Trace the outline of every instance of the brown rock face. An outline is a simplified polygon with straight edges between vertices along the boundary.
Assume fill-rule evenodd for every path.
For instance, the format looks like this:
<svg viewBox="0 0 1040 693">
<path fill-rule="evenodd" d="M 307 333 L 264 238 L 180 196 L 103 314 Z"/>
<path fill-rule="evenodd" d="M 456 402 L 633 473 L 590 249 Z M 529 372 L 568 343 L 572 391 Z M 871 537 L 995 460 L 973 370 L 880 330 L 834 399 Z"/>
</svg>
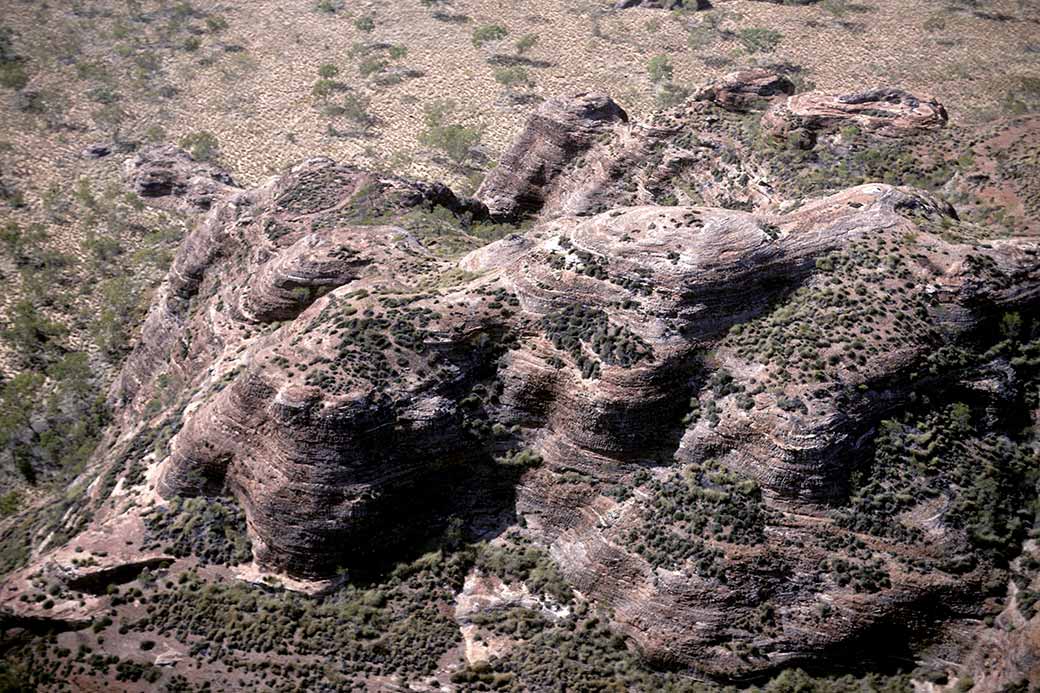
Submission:
<svg viewBox="0 0 1040 693">
<path fill-rule="evenodd" d="M 532 115 L 520 137 L 503 157 L 498 167 L 487 176 L 476 196 L 486 203 L 493 217 L 500 220 L 512 220 L 539 212 L 561 173 L 615 124 L 628 121 L 627 114 L 606 95 L 590 93 L 570 98 L 558 98 L 547 101 Z"/>
<path fill-rule="evenodd" d="M 749 213 L 711 208 L 643 206 L 544 223 L 525 237 L 494 243 L 461 263 L 479 277 L 445 282 L 456 263 L 435 258 L 411 235 L 393 226 L 330 225 L 321 219 L 350 219 L 366 174 L 352 172 L 318 205 L 305 181 L 339 175 L 334 164 L 317 160 L 234 203 L 243 212 L 213 211 L 237 237 L 223 254 L 234 262 L 203 281 L 181 335 L 192 334 L 192 352 L 172 363 L 208 363 L 160 472 L 162 495 L 231 492 L 245 507 L 260 564 L 306 577 L 327 574 L 393 542 L 398 504 L 408 502 L 421 517 L 426 501 L 416 492 L 449 465 L 480 465 L 483 458 L 533 446 L 545 463 L 523 479 L 516 507 L 534 533 L 549 543 L 578 588 L 616 606 L 619 624 L 655 659 L 736 675 L 780 660 L 741 661 L 710 649 L 735 613 L 753 609 L 767 593 L 788 605 L 783 635 L 772 636 L 770 648 L 798 658 L 840 644 L 909 607 L 942 596 L 965 610 L 987 574 L 892 576 L 893 588 L 848 604 L 850 629 L 821 635 L 810 623 L 815 592 L 788 593 L 780 576 L 763 578 L 752 567 L 762 561 L 805 575 L 829 554 L 822 547 L 846 530 L 791 516 L 791 526 L 751 547 L 732 542 L 724 588 L 681 559 L 658 573 L 635 546 L 650 509 L 640 494 L 619 502 L 604 493 L 615 486 L 639 488 L 646 468 L 659 478 L 709 462 L 761 488 L 772 513 L 793 501 L 822 503 L 843 496 L 849 470 L 873 424 L 929 379 L 908 373 L 941 343 L 954 344 L 993 312 L 1036 304 L 1039 265 L 1033 244 L 1006 242 L 985 251 L 944 242 L 914 219 L 947 219 L 948 207 L 919 192 L 875 184 L 854 188 L 765 221 Z M 732 331 L 790 292 L 812 292 L 832 281 L 817 261 L 843 249 L 914 233 L 929 259 L 908 269 L 916 300 L 929 290 L 936 299 L 895 349 L 879 350 L 855 372 L 839 371 L 831 388 L 798 381 L 770 386 L 749 400 L 717 397 L 704 369 L 731 374 L 730 386 L 750 393 L 770 368 L 742 354 Z M 701 410 L 717 406 L 717 420 L 681 421 L 691 396 Z M 881 274 L 876 289 L 891 292 L 906 276 Z M 993 271 L 981 277 L 965 264 L 971 255 Z M 788 544 L 792 533 L 803 537 L 798 552 Z M 706 348 L 716 352 L 710 367 L 700 357 Z M 272 240 L 270 228 L 294 229 Z"/>
<path fill-rule="evenodd" d="M 628 122 L 627 118 L 598 120 L 594 127 L 573 124 L 573 116 L 533 117 L 499 167 L 489 175 L 478 194 L 492 210 L 503 209 L 502 217 L 517 218 L 536 215 L 546 219 L 569 215 L 586 216 L 618 206 L 646 204 L 700 204 L 747 209 L 766 206 L 774 194 L 764 183 L 765 170 L 736 131 L 719 126 L 718 108 L 739 113 L 765 108 L 770 102 L 794 91 L 787 77 L 762 69 L 750 69 L 732 73 L 698 90 L 693 100 L 655 115 L 650 122 Z M 572 131 L 584 133 L 595 130 L 593 138 L 582 137 L 581 155 L 568 158 L 570 165 L 541 167 L 542 156 L 531 153 L 550 151 L 549 162 L 560 161 L 559 151 L 543 143 L 570 139 Z M 569 106 L 566 99 L 555 99 L 542 107 L 547 114 L 569 114 L 584 110 L 588 97 L 579 95 Z M 519 205 L 515 200 L 533 200 L 531 204 Z M 528 192 L 531 186 L 540 186 L 535 192 Z"/>
<path fill-rule="evenodd" d="M 762 103 L 767 99 L 782 95 L 790 95 L 794 93 L 794 85 L 786 77 L 765 69 L 755 68 L 731 73 L 707 85 L 696 93 L 696 99 L 704 101 L 710 101 L 727 109 L 744 110 Z"/>
<path fill-rule="evenodd" d="M 227 194 L 236 186 L 228 173 L 213 165 L 193 160 L 186 152 L 170 145 L 144 150 L 126 162 L 124 170 L 130 188 L 141 197 L 174 201 L 182 211 L 196 212 L 209 209 L 214 200 Z"/>
<path fill-rule="evenodd" d="M 916 188 L 871 182 L 808 198 L 784 197 L 799 184 L 777 176 L 742 132 L 747 108 L 790 91 L 784 79 L 755 70 L 730 76 L 650 123 L 632 123 L 608 97 L 587 95 L 545 103 L 473 201 L 444 188 L 313 158 L 251 191 L 167 148 L 143 153 L 128 166 L 130 184 L 200 213 L 148 315 L 144 333 L 111 394 L 120 415 L 114 433 L 132 430 L 162 389 L 178 431 L 156 461 L 160 495 L 232 495 L 244 509 L 258 564 L 300 577 L 321 577 L 388 556 L 450 515 L 464 518 L 475 536 L 514 522 L 549 551 L 576 589 L 614 610 L 614 623 L 651 662 L 739 680 L 788 663 L 859 656 L 878 640 L 913 645 L 943 619 L 983 616 L 983 599 L 1005 583 L 1004 556 L 985 541 L 1022 542 L 1024 508 L 994 522 L 983 542 L 974 510 L 990 496 L 971 479 L 991 473 L 1004 490 L 1028 487 L 1018 418 L 1034 378 L 1030 350 L 1012 352 L 1014 317 L 1040 315 L 1040 246 L 1030 238 L 978 242 L 981 233 L 940 197 Z M 941 106 L 889 90 L 851 97 L 795 96 L 771 107 L 762 121 L 822 129 L 853 122 L 881 138 L 937 126 L 946 119 Z M 476 248 L 474 221 L 541 215 L 532 229 Z"/>
<path fill-rule="evenodd" d="M 800 130 L 811 132 L 833 130 L 851 125 L 881 136 L 896 137 L 917 131 L 942 128 L 948 120 L 946 112 L 942 105 L 931 97 L 918 97 L 898 89 L 885 88 L 844 95 L 811 92 L 792 96 L 785 101 L 775 105 L 763 116 L 762 126 L 777 136 L 783 137 Z"/>
</svg>

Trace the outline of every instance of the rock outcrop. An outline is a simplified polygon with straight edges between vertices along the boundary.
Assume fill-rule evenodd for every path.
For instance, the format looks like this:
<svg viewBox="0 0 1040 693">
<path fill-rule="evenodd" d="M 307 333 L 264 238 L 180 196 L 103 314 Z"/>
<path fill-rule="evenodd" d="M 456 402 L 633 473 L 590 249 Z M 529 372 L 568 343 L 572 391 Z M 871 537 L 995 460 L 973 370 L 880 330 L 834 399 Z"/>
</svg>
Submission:
<svg viewBox="0 0 1040 693">
<path fill-rule="evenodd" d="M 126 168 L 131 186 L 154 201 L 198 213 L 111 396 L 122 439 L 159 405 L 177 422 L 168 448 L 157 448 L 156 490 L 163 496 L 231 496 L 243 507 L 258 567 L 316 579 L 392 556 L 422 529 L 439 527 L 446 514 L 479 518 L 481 533 L 503 517 L 548 551 L 580 593 L 612 610 L 614 628 L 632 638 L 647 661 L 727 679 L 755 676 L 786 664 L 863 655 L 869 644 L 925 642 L 945 619 L 984 617 L 1006 580 L 1006 553 L 1023 540 L 1030 488 L 1037 475 L 1021 418 L 1034 382 L 1035 345 L 1020 325 L 1040 314 L 1040 244 L 1028 237 L 990 241 L 934 192 L 873 181 L 806 198 L 792 194 L 801 184 L 775 175 L 756 142 L 741 134 L 748 111 L 768 107 L 762 125 L 777 135 L 796 127 L 817 132 L 856 123 L 869 137 L 896 138 L 945 124 L 942 105 L 892 89 L 847 96 L 795 95 L 783 77 L 749 70 L 704 87 L 690 103 L 636 124 L 606 96 L 585 94 L 545 103 L 472 201 L 441 187 L 312 158 L 253 190 L 237 189 L 227 175 L 168 147 L 140 153 Z M 521 588 L 471 583 L 508 605 L 537 602 Z M 489 221 L 538 217 L 523 234 Z M 980 513 L 997 484 L 1008 507 Z M 500 240 L 475 248 L 491 227 Z M 467 641 L 473 659 L 489 653 Z"/>
<path fill-rule="evenodd" d="M 186 152 L 170 145 L 143 150 L 124 164 L 124 173 L 133 192 L 147 199 L 161 199 L 174 202 L 181 211 L 196 212 L 207 210 L 215 200 L 226 195 L 237 186 L 227 172 L 210 163 L 196 161 Z"/>
<path fill-rule="evenodd" d="M 709 101 L 728 109 L 747 110 L 773 97 L 793 94 L 795 90 L 793 83 L 786 77 L 766 69 L 754 68 L 730 73 L 698 90 L 695 95 L 698 100 Z"/>
<path fill-rule="evenodd" d="M 570 98 L 550 99 L 540 106 L 528 121 L 522 134 L 504 156 L 498 166 L 485 178 L 476 196 L 486 203 L 493 217 L 498 220 L 513 220 L 538 212 L 551 192 L 558 177 L 615 124 L 627 122 L 628 116 L 612 99 L 602 94 L 589 93 Z"/>
<path fill-rule="evenodd" d="M 945 109 L 938 101 L 929 97 L 918 97 L 899 89 L 884 88 L 843 95 L 815 92 L 794 95 L 772 107 L 762 119 L 762 126 L 775 135 L 783 137 L 799 131 L 813 133 L 853 126 L 881 136 L 896 137 L 923 130 L 929 130 L 943 127 L 948 119 Z"/>
<path fill-rule="evenodd" d="M 615 606 L 618 622 L 651 659 L 734 676 L 837 647 L 922 603 L 943 599 L 951 613 L 974 613 L 973 598 L 988 586 L 988 569 L 916 575 L 878 567 L 891 586 L 872 595 L 850 593 L 814 576 L 815 589 L 786 592 L 780 575 L 760 576 L 753 567 L 763 560 L 805 577 L 854 535 L 818 515 L 787 515 L 789 506 L 825 508 L 847 496 L 850 476 L 877 421 L 904 406 L 916 389 L 947 387 L 969 373 L 927 373 L 928 355 L 957 345 L 1001 311 L 1032 310 L 1040 290 L 1036 243 L 1007 241 L 986 248 L 948 243 L 930 229 L 957 222 L 946 204 L 919 191 L 878 184 L 863 185 L 766 219 L 752 213 L 695 206 L 640 206 L 545 222 L 526 235 L 489 245 L 458 263 L 478 276 L 450 280 L 456 263 L 430 254 L 415 236 L 393 225 L 359 224 L 358 203 L 372 204 L 369 176 L 318 159 L 259 189 L 239 194 L 213 210 L 196 232 L 212 239 L 213 220 L 223 219 L 222 254 L 233 266 L 208 269 L 179 332 L 190 336 L 191 352 L 170 359 L 178 378 L 194 381 L 183 424 L 161 466 L 158 488 L 163 495 L 232 493 L 246 510 L 256 558 L 263 567 L 315 577 L 387 549 L 402 519 L 396 509 L 416 485 L 431 484 L 444 465 L 469 465 L 531 447 L 544 462 L 521 481 L 516 510 L 553 551 L 578 589 Z M 704 545 L 690 538 L 668 559 L 640 545 L 655 535 L 684 537 L 656 514 L 657 488 L 685 470 L 709 469 L 761 490 L 762 534 L 753 546 L 726 535 Z M 804 379 L 793 363 L 771 360 L 748 344 L 741 327 L 769 320 L 776 301 L 794 315 L 803 310 L 837 330 L 830 347 L 815 351 L 826 373 Z M 757 608 L 767 595 L 784 610 L 774 635 L 731 630 L 733 614 Z M 844 337 L 847 312 L 822 298 L 835 293 L 862 296 L 870 332 Z M 724 635 L 755 638 L 766 654 L 754 659 L 720 653 L 710 645 Z M 814 624 L 819 589 L 847 616 L 843 630 L 819 632 Z M 879 543 L 860 551 L 894 567 L 905 552 Z M 897 252 L 884 268 L 857 265 L 858 257 L 882 247 Z M 384 206 L 392 217 L 429 198 L 421 195 Z M 134 366 L 151 352 L 143 344 L 126 370 L 159 374 L 156 365 Z M 617 486 L 637 492 L 621 501 L 604 494 Z M 912 234 L 917 251 L 904 257 L 897 249 Z M 956 552 L 959 540 L 953 537 L 932 548 Z M 863 361 L 848 358 L 850 347 L 863 352 Z M 409 520 L 424 511 L 413 499 Z M 851 277 L 829 267 L 845 262 Z M 890 315 L 869 312 L 884 302 Z M 184 257 L 198 244 L 188 238 Z"/>
</svg>

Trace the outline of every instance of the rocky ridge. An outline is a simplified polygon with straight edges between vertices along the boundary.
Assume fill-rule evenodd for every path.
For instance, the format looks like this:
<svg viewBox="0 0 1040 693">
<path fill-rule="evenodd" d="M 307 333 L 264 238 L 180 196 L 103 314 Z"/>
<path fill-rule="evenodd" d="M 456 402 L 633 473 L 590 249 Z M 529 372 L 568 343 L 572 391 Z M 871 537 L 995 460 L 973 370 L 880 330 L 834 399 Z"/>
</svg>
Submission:
<svg viewBox="0 0 1040 693">
<path fill-rule="evenodd" d="M 141 483 L 163 497 L 232 496 L 244 511 L 256 563 L 265 570 L 318 580 L 406 552 L 416 525 L 440 528 L 450 515 L 467 517 L 473 536 L 490 536 L 517 522 L 530 540 L 547 547 L 566 579 L 592 602 L 611 609 L 613 623 L 650 663 L 736 681 L 794 663 L 841 659 L 880 639 L 912 649 L 934 640 L 938 623 L 990 614 L 1008 578 L 1008 559 L 1025 538 L 1037 475 L 1030 439 L 1018 435 L 1035 373 L 1031 321 L 1040 306 L 1040 244 L 1029 236 L 991 240 L 934 191 L 880 181 L 827 188 L 781 175 L 782 156 L 855 151 L 855 142 L 914 141 L 947 124 L 941 103 L 887 88 L 850 95 L 794 94 L 789 80 L 764 71 L 746 71 L 701 89 L 691 101 L 638 124 L 605 95 L 585 94 L 544 103 L 472 200 L 446 188 L 313 158 L 249 191 L 171 147 L 144 151 L 126 164 L 128 183 L 141 195 L 198 216 L 146 320 L 142 337 L 109 395 L 118 417 L 100 463 L 126 462 L 145 423 L 170 422 L 169 446 L 157 445 Z M 971 476 L 1007 488 L 1008 511 L 979 516 L 987 493 Z M 495 471 L 462 493 L 439 483 L 477 469 Z M 97 524 L 115 521 L 120 499 L 97 490 Z M 983 472 L 963 473 L 961 459 L 991 460 Z M 891 466 L 898 454 L 914 460 L 910 474 Z M 7 591 L 7 608 L 32 611 Z"/>
</svg>

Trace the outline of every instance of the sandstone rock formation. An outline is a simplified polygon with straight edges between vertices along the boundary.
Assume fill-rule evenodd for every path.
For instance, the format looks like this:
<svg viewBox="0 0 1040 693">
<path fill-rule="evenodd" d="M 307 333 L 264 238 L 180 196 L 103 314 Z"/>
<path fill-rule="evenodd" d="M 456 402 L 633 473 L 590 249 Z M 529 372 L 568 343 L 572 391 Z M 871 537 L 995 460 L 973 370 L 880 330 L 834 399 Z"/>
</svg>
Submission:
<svg viewBox="0 0 1040 693">
<path fill-rule="evenodd" d="M 488 175 L 478 191 L 477 197 L 486 203 L 493 217 L 500 220 L 514 220 L 539 211 L 559 175 L 595 143 L 597 137 L 609 130 L 610 126 L 628 120 L 627 114 L 605 94 L 583 94 L 573 98 L 560 98 L 547 101 L 530 118 L 523 133 L 504 156 L 498 167 Z"/>
<path fill-rule="evenodd" d="M 228 173 L 211 164 L 195 161 L 185 152 L 171 145 L 144 150 L 127 161 L 124 167 L 132 191 L 145 198 L 160 198 L 175 202 L 180 209 L 191 212 L 203 211 L 209 208 L 214 200 L 227 194 L 236 185 Z"/>
<path fill-rule="evenodd" d="M 775 539 L 769 530 L 752 546 L 722 537 L 709 549 L 696 544 L 691 564 L 674 557 L 654 571 L 659 558 L 634 546 L 653 511 L 654 483 L 710 463 L 761 488 L 768 512 L 784 513 L 788 503 L 834 503 L 846 495 L 850 471 L 877 421 L 923 387 L 941 387 L 960 373 L 928 374 L 920 370 L 934 350 L 957 343 L 995 313 L 1035 306 L 1040 283 L 1036 243 L 1005 242 L 988 249 L 948 243 L 928 229 L 953 218 L 947 205 L 920 192 L 873 183 L 765 219 L 750 213 L 701 207 L 640 206 L 545 223 L 525 237 L 487 246 L 461 263 L 479 277 L 443 285 L 453 263 L 433 257 L 412 235 L 391 226 L 350 224 L 372 192 L 328 160 L 300 165 L 284 179 L 234 197 L 198 228 L 211 239 L 214 219 L 222 219 L 224 252 L 238 268 L 208 269 L 182 333 L 191 334 L 192 351 L 171 361 L 180 379 L 210 363 L 162 469 L 158 488 L 164 495 L 232 492 L 246 509 L 257 561 L 271 568 L 313 577 L 371 552 L 396 522 L 387 509 L 445 464 L 473 464 L 481 456 L 532 446 L 545 462 L 522 481 L 517 510 L 550 546 L 577 587 L 614 605 L 619 622 L 652 659 L 735 675 L 785 660 L 839 645 L 910 607 L 942 596 L 950 608 L 972 613 L 974 596 L 987 585 L 988 570 L 921 576 L 881 568 L 893 586 L 875 595 L 845 595 L 818 583 L 846 613 L 846 631 L 814 633 L 815 592 L 784 593 L 779 575 L 764 581 L 753 566 L 764 560 L 806 577 L 827 556 L 826 541 L 852 541 L 841 529 L 791 514 Z M 918 255 L 881 271 L 850 262 L 856 280 L 871 279 L 865 303 L 884 297 L 896 315 L 911 315 L 889 334 L 889 319 L 875 316 L 876 331 L 860 336 L 866 360 L 846 362 L 847 343 L 837 342 L 814 358 L 840 357 L 825 379 L 783 381 L 795 366 L 748 353 L 736 327 L 763 319 L 772 300 L 807 295 L 805 309 L 839 329 L 841 317 L 819 295 L 857 290 L 854 279 L 837 279 L 826 258 L 896 248 L 913 234 Z M 782 604 L 781 626 L 758 658 L 726 656 L 710 648 L 741 609 L 754 609 L 768 593 Z M 877 544 L 864 551 L 897 566 L 901 551 Z M 648 489 L 619 503 L 603 493 L 610 487 L 644 488 Z M 144 344 L 126 371 L 156 373 L 158 363 L 134 367 L 152 351 Z M 705 370 L 728 374 L 725 388 L 703 379 Z M 682 423 L 689 405 L 716 414 Z M 727 578 L 722 602 L 713 570 L 724 564 Z M 790 535 L 803 535 L 801 549 L 791 553 Z M 393 207 L 399 215 L 422 195 Z M 714 348 L 710 365 L 698 355 Z M 256 328 L 288 320 L 273 331 Z"/>
<path fill-rule="evenodd" d="M 503 516 L 548 551 L 577 590 L 613 612 L 613 623 L 650 662 L 726 679 L 752 677 L 789 663 L 870 655 L 871 642 L 909 648 L 934 638 L 944 620 L 984 617 L 1006 583 L 1008 557 L 1022 544 L 1038 472 L 1020 414 L 1034 407 L 1036 344 L 1022 323 L 1040 315 L 1040 245 L 1032 237 L 989 240 L 936 193 L 875 181 L 808 197 L 769 165 L 770 145 L 743 135 L 746 112 L 792 91 L 783 77 L 749 70 L 703 88 L 697 98 L 646 123 L 634 123 L 606 96 L 585 94 L 545 103 L 472 201 L 441 187 L 313 158 L 251 190 L 236 189 L 228 176 L 171 148 L 147 150 L 127 164 L 128 183 L 143 196 L 199 215 L 150 311 L 140 340 L 113 389 L 115 452 L 149 417 L 176 422 L 168 448 L 157 447 L 154 485 L 161 496 L 232 496 L 245 511 L 255 560 L 264 569 L 317 579 L 394 555 L 422 528 L 441 526 L 446 509 L 493 533 Z M 879 141 L 943 125 L 942 105 L 895 90 L 878 90 L 849 97 L 806 94 L 775 101 L 762 118 L 767 134 L 855 125 Z M 537 603 L 522 588 L 483 585 L 506 604 Z M 488 222 L 539 217 L 526 233 Z M 466 475 L 481 479 L 464 492 L 444 485 Z"/>
<path fill-rule="evenodd" d="M 787 77 L 765 69 L 754 68 L 731 73 L 710 83 L 697 91 L 695 96 L 698 100 L 709 101 L 728 109 L 745 110 L 771 97 L 782 95 L 790 95 L 794 93 L 794 85 Z"/>
<path fill-rule="evenodd" d="M 896 137 L 915 131 L 939 128 L 946 124 L 948 117 L 942 105 L 930 97 L 920 98 L 900 89 L 880 88 L 846 95 L 812 92 L 792 96 L 771 108 L 762 119 L 763 127 L 780 137 L 801 130 L 811 133 L 852 126 L 883 136 Z"/>
</svg>

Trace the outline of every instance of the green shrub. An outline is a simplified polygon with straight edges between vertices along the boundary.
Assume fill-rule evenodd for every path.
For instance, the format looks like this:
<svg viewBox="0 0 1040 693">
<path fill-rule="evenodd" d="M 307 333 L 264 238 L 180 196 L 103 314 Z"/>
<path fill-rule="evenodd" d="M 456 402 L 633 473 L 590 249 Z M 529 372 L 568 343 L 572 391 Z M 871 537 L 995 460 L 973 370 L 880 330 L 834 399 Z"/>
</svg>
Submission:
<svg viewBox="0 0 1040 693">
<path fill-rule="evenodd" d="M 28 75 L 23 63 L 19 60 L 14 62 L 0 62 L 0 85 L 5 88 L 17 90 L 25 87 L 28 83 Z"/>
<path fill-rule="evenodd" d="M 15 513 L 21 507 L 22 499 L 21 493 L 16 490 L 12 490 L 0 495 L 0 517 L 6 517 Z"/>
<path fill-rule="evenodd" d="M 497 576 L 505 581 L 516 581 L 523 582 L 533 594 L 548 594 L 563 603 L 569 602 L 573 597 L 572 589 L 550 556 L 543 549 L 522 542 L 518 544 L 492 545 L 485 545 L 480 548 L 475 563 L 476 567 L 489 574 Z"/>
<path fill-rule="evenodd" d="M 16 53 L 13 46 L 13 32 L 6 27 L 0 26 L 0 86 L 16 90 L 22 89 L 28 82 L 28 77 L 23 58 Z"/>
<path fill-rule="evenodd" d="M 345 95 L 342 104 L 342 115 L 351 122 L 357 125 L 365 127 L 371 125 L 374 119 L 369 112 L 370 101 L 368 98 L 361 95 L 351 93 Z"/>
<path fill-rule="evenodd" d="M 128 277 L 122 276 L 102 282 L 99 288 L 100 305 L 95 318 L 90 327 L 90 331 L 95 343 L 105 355 L 113 361 L 117 360 L 128 351 L 130 343 L 130 331 L 141 316 L 141 308 L 139 298 L 139 290 Z"/>
<path fill-rule="evenodd" d="M 670 82 L 673 76 L 673 69 L 668 54 L 659 54 L 651 59 L 648 63 L 647 70 L 651 81 L 655 83 Z"/>
<path fill-rule="evenodd" d="M 496 462 L 507 467 L 512 467 L 524 469 L 538 467 L 543 463 L 542 457 L 535 451 L 528 449 L 524 449 L 519 451 L 511 451 L 502 456 L 496 458 Z"/>
<path fill-rule="evenodd" d="M 627 542 L 654 567 L 678 568 L 688 561 L 698 574 L 723 579 L 725 575 L 724 553 L 704 542 L 706 538 L 734 544 L 755 545 L 765 541 L 765 528 L 771 514 L 763 502 L 760 489 L 754 481 L 743 478 L 727 470 L 718 462 L 710 461 L 700 465 L 692 465 L 661 480 L 646 475 L 631 482 L 645 486 L 644 494 L 648 499 L 642 510 L 640 520 L 628 533 Z"/>
<path fill-rule="evenodd" d="M 179 145 L 190 153 L 192 157 L 198 161 L 213 161 L 219 157 L 219 142 L 216 136 L 207 131 L 198 131 L 185 136 L 180 140 Z"/>
<path fill-rule="evenodd" d="M 516 42 L 515 46 L 517 54 L 524 55 L 534 48 L 539 40 L 539 36 L 533 33 L 529 33 L 520 37 Z"/>
<path fill-rule="evenodd" d="M 446 101 L 437 101 L 428 105 L 425 109 L 426 128 L 420 136 L 420 142 L 426 145 L 442 151 L 455 163 L 461 165 L 469 158 L 472 148 L 480 142 L 482 135 L 479 129 L 469 127 L 456 123 L 447 122 L 447 118 L 454 110 L 454 103 Z"/>
<path fill-rule="evenodd" d="M 740 30 L 737 35 L 738 39 L 744 47 L 749 53 L 764 52 L 773 52 L 779 44 L 783 37 L 781 33 L 775 30 L 759 28 L 746 28 Z"/>
<path fill-rule="evenodd" d="M 68 329 L 62 324 L 48 318 L 27 299 L 23 299 L 14 304 L 9 313 L 7 326 L 0 334 L 26 365 L 42 365 L 51 358 L 59 340 L 68 333 Z"/>
<path fill-rule="evenodd" d="M 328 14 L 334 14 L 342 10 L 344 5 L 343 0 L 319 0 L 315 7 L 317 11 Z"/>
<path fill-rule="evenodd" d="M 503 26 L 496 24 L 487 24 L 475 28 L 472 35 L 472 42 L 474 46 L 479 48 L 483 46 L 487 43 L 498 41 L 508 35 L 508 30 Z"/>
<path fill-rule="evenodd" d="M 381 73 L 389 67 L 389 62 L 384 58 L 375 55 L 364 58 L 359 64 L 359 72 L 362 76 L 367 78 Z"/>
<path fill-rule="evenodd" d="M 494 77 L 497 82 L 509 88 L 530 83 L 530 78 L 527 72 L 523 67 L 517 66 L 507 67 L 499 68 L 494 71 Z"/>
<path fill-rule="evenodd" d="M 688 98 L 690 93 L 688 89 L 671 83 L 667 83 L 661 85 L 655 96 L 656 105 L 661 108 L 669 108 L 681 104 Z"/>
<path fill-rule="evenodd" d="M 187 498 L 183 499 L 178 497 L 171 500 L 167 507 L 157 507 L 145 515 L 146 541 L 153 542 L 167 552 L 178 557 L 194 556 L 203 564 L 235 565 L 248 561 L 252 558 L 251 546 L 247 533 L 244 513 L 233 500 L 225 499 Z"/>
</svg>

